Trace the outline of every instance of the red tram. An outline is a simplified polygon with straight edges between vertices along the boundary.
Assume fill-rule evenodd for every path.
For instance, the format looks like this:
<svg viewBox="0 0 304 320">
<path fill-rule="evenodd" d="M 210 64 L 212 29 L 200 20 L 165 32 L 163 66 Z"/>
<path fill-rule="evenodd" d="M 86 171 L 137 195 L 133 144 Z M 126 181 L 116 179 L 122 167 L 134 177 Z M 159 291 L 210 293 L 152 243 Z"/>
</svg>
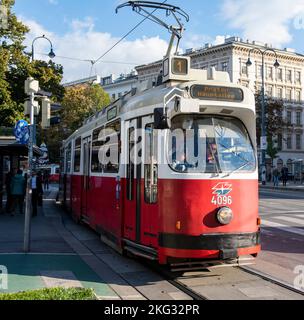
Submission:
<svg viewBox="0 0 304 320">
<path fill-rule="evenodd" d="M 155 83 L 148 81 L 139 84 L 137 88 L 85 121 L 84 125 L 63 142 L 63 160 L 61 174 L 61 199 L 76 220 L 87 223 L 101 235 L 101 239 L 121 253 L 125 252 L 155 260 L 162 264 L 179 264 L 202 261 L 231 261 L 247 255 L 254 257 L 260 250 L 260 220 L 258 214 L 258 183 L 254 94 L 249 89 L 230 82 L 228 73 L 211 70 L 190 69 L 190 57 L 170 56 L 164 59 L 162 77 Z"/>
</svg>

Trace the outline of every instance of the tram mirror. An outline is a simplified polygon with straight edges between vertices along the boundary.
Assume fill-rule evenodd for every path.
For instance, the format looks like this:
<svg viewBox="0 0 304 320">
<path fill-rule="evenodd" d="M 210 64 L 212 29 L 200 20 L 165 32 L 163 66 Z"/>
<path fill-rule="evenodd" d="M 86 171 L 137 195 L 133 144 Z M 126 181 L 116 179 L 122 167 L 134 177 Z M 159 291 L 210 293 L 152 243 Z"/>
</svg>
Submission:
<svg viewBox="0 0 304 320">
<path fill-rule="evenodd" d="M 157 129 L 169 129 L 168 121 L 167 120 L 167 116 L 164 112 L 164 109 L 162 108 L 155 108 L 154 111 L 154 128 Z"/>
</svg>

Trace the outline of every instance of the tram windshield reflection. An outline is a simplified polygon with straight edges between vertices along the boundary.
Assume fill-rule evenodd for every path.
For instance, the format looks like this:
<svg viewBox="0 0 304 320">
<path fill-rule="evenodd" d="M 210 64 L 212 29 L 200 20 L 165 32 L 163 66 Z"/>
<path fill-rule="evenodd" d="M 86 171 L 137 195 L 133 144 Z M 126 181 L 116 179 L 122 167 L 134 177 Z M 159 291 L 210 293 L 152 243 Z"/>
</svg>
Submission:
<svg viewBox="0 0 304 320">
<path fill-rule="evenodd" d="M 228 117 L 185 115 L 175 117 L 172 121 L 172 125 L 169 140 L 169 164 L 173 170 L 180 172 L 190 172 L 213 173 L 217 174 L 222 173 L 243 172 L 253 172 L 256 167 L 256 162 L 254 150 L 247 131 L 243 124 L 239 119 Z"/>
</svg>

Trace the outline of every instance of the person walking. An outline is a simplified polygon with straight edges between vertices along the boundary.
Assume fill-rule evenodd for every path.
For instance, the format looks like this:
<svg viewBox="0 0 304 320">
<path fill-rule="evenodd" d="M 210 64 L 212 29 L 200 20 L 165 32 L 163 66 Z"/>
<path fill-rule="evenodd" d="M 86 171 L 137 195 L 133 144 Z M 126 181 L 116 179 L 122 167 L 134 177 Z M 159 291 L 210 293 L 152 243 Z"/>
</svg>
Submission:
<svg viewBox="0 0 304 320">
<path fill-rule="evenodd" d="M 262 181 L 262 185 L 266 185 L 266 169 L 264 166 L 262 169 L 261 179 Z"/>
<path fill-rule="evenodd" d="M 39 198 L 43 193 L 41 177 L 40 174 L 38 177 L 35 171 L 33 171 L 32 175 L 31 184 L 32 182 L 31 188 L 32 186 L 32 215 L 33 217 L 37 216 L 37 207 Z"/>
<path fill-rule="evenodd" d="M 16 175 L 12 178 L 11 183 L 11 194 L 13 198 L 13 209 L 11 213 L 12 216 L 14 216 L 16 205 L 18 205 L 20 214 L 24 214 L 23 213 L 24 194 L 26 185 L 22 170 L 19 169 Z"/>
<path fill-rule="evenodd" d="M 273 178 L 274 187 L 278 187 L 279 185 L 279 171 L 276 166 L 273 170 L 272 174 Z"/>
<path fill-rule="evenodd" d="M 282 176 L 283 186 L 286 186 L 287 185 L 288 175 L 288 168 L 285 166 L 284 165 L 281 172 Z"/>
<path fill-rule="evenodd" d="M 13 199 L 11 191 L 11 182 L 14 175 L 14 174 L 13 170 L 10 170 L 6 175 L 5 179 L 6 193 L 7 197 L 6 206 L 6 213 L 11 213 L 12 209 L 13 201 Z"/>
<path fill-rule="evenodd" d="M 44 190 L 49 190 L 49 178 L 50 178 L 48 170 L 45 170 L 43 174 Z"/>
</svg>

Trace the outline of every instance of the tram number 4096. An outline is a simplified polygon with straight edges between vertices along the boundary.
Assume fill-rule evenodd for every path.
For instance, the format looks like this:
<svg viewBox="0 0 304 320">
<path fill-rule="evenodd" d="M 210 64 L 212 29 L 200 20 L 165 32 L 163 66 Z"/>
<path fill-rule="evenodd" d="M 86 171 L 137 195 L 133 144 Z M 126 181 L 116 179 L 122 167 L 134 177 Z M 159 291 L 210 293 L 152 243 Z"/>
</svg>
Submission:
<svg viewBox="0 0 304 320">
<path fill-rule="evenodd" d="M 217 205 L 231 205 L 233 201 L 232 202 L 232 197 L 230 196 L 213 196 L 211 202 L 212 204 Z"/>
</svg>

